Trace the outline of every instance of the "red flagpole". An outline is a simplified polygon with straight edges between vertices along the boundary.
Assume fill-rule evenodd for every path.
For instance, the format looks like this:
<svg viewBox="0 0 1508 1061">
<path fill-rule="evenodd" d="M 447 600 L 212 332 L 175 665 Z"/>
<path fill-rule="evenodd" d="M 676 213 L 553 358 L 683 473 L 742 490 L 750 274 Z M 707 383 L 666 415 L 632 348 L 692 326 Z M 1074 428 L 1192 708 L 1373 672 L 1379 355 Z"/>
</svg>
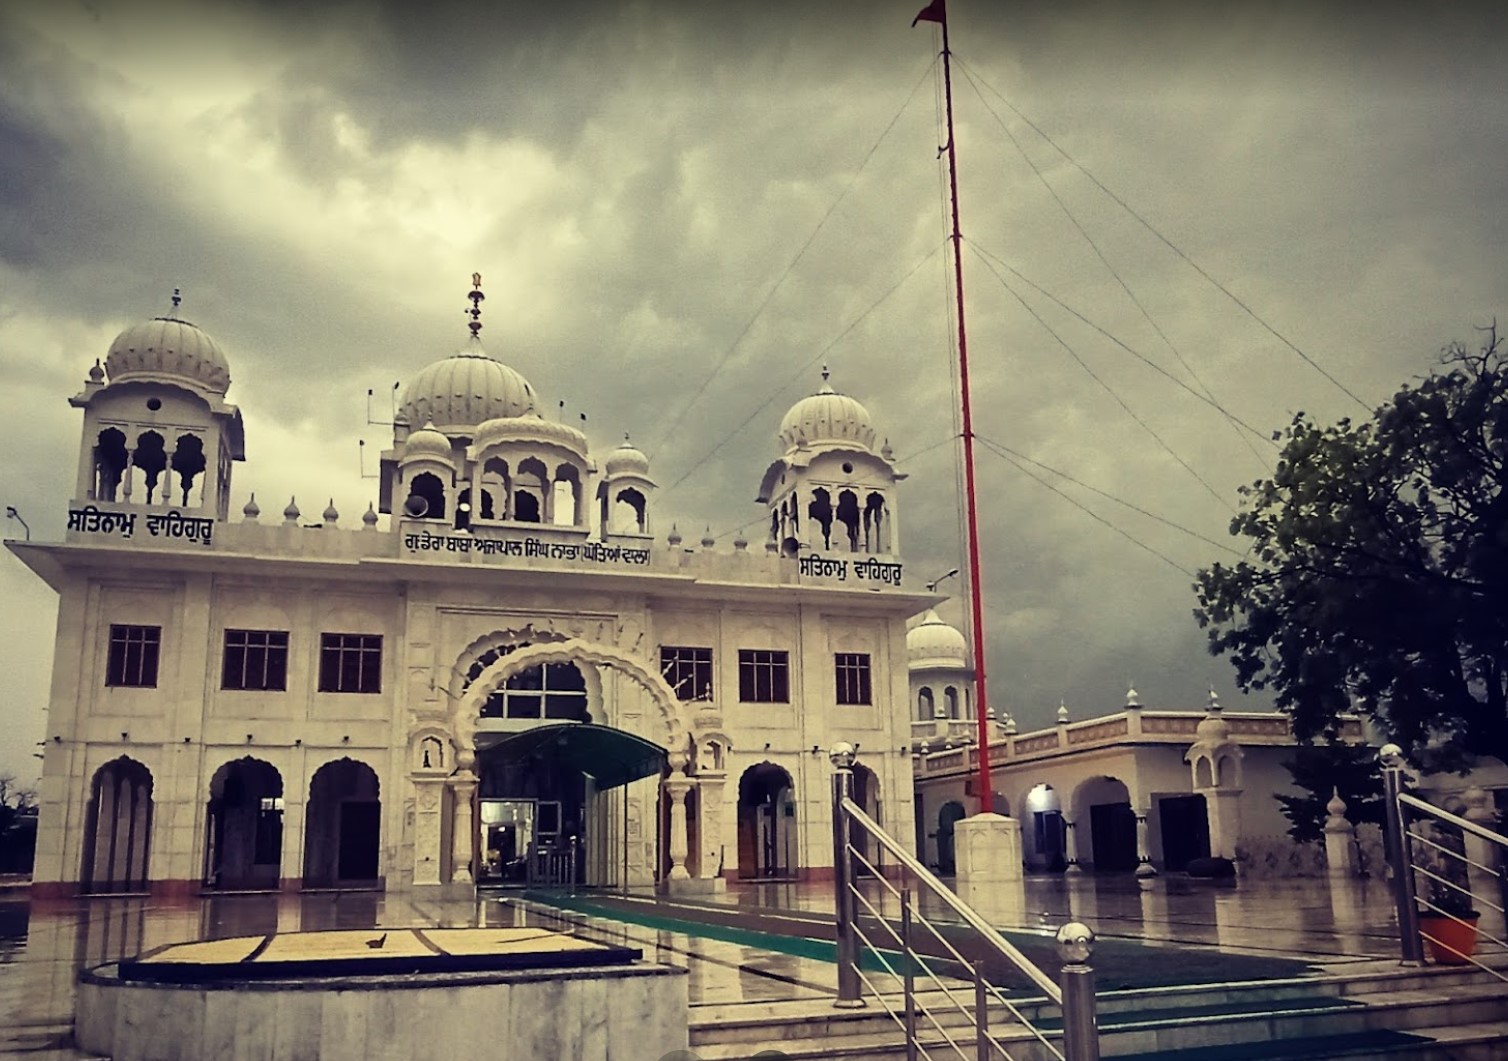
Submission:
<svg viewBox="0 0 1508 1061">
<path fill-rule="evenodd" d="M 939 22 L 942 32 L 942 52 L 945 86 L 948 157 L 956 298 L 964 459 L 971 610 L 971 631 L 975 668 L 978 768 L 977 787 L 980 813 L 993 812 L 993 796 L 990 772 L 981 568 L 977 513 L 974 448 L 968 354 L 966 333 L 959 206 L 948 28 L 944 0 L 934 0 L 918 17 Z"/>
</svg>

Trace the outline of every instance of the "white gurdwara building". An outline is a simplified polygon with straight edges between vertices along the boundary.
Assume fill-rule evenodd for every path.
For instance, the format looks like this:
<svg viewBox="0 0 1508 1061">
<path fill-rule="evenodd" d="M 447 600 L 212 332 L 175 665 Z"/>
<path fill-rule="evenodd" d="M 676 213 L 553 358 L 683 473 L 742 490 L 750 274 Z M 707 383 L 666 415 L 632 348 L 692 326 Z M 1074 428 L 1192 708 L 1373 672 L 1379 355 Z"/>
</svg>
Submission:
<svg viewBox="0 0 1508 1061">
<path fill-rule="evenodd" d="M 417 371 L 400 396 L 391 449 L 382 454 L 379 502 L 354 522 L 336 512 L 263 514 L 253 497 L 232 521 L 232 469 L 247 453 L 225 354 L 205 332 L 171 314 L 126 329 L 71 402 L 84 413 L 77 485 L 62 542 L 10 542 L 10 549 L 61 596 L 44 755 L 36 895 L 544 883 L 713 887 L 719 878 L 801 878 L 831 872 L 830 744 L 843 739 L 861 748 L 856 794 L 908 846 L 914 843 L 906 619 L 938 598 L 904 589 L 896 523 L 898 474 L 862 404 L 827 387 L 793 405 L 779 427 L 780 452 L 758 487 L 765 541 L 722 549 L 653 533 L 655 484 L 646 456 L 625 442 L 597 464 L 580 429 L 549 419 L 532 383 L 482 350 L 474 313 L 468 346 Z"/>
</svg>

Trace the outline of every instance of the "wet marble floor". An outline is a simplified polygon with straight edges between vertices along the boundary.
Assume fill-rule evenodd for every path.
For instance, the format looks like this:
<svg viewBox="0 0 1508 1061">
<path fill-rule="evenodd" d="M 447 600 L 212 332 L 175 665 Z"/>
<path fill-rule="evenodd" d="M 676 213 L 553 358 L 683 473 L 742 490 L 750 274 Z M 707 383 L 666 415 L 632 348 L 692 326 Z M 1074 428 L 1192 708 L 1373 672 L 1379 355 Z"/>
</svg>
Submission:
<svg viewBox="0 0 1508 1061">
<path fill-rule="evenodd" d="M 833 995 L 834 966 L 823 961 L 594 917 L 560 914 L 505 895 L 446 902 L 402 893 L 338 893 L 209 897 L 183 902 L 128 897 L 31 904 L 22 891 L 0 896 L 0 1059 L 75 1061 L 82 1056 L 62 1047 L 71 1029 L 76 971 L 171 943 L 278 932 L 409 927 L 526 926 L 568 927 L 592 939 L 641 948 L 646 959 L 687 967 L 692 1005 L 820 999 Z M 1381 881 L 1246 881 L 1223 887 L 1166 876 L 1141 885 L 1128 878 L 1030 878 L 1021 899 L 992 914 L 999 927 L 1049 931 L 1068 919 L 1084 920 L 1100 935 L 1213 946 L 1236 953 L 1296 956 L 1333 963 L 1390 958 L 1398 954 L 1391 896 Z M 735 905 L 752 913 L 762 908 L 830 915 L 834 907 L 831 884 L 732 884 L 726 893 L 691 900 Z M 877 881 L 865 884 L 871 901 L 880 912 L 894 912 L 898 905 Z M 924 903 L 924 914 L 946 921 L 949 912 Z"/>
</svg>

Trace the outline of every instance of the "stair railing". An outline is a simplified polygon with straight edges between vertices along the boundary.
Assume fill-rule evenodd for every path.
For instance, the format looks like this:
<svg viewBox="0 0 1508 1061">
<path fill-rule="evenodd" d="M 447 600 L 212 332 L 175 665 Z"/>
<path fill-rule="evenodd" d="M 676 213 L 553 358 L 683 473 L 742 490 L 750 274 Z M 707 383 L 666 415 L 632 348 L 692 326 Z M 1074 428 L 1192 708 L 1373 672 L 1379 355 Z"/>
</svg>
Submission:
<svg viewBox="0 0 1508 1061">
<path fill-rule="evenodd" d="M 1507 983 L 1505 971 L 1482 960 L 1476 944 L 1487 940 L 1494 955 L 1508 954 L 1508 943 L 1479 924 L 1480 907 L 1493 912 L 1494 927 L 1503 932 L 1508 901 L 1508 837 L 1437 807 L 1407 791 L 1407 777 L 1401 748 L 1392 743 L 1380 749 L 1385 795 L 1385 841 L 1396 901 L 1403 965 L 1423 965 L 1426 942 L 1439 963 L 1474 966 Z"/>
<path fill-rule="evenodd" d="M 905 1032 L 908 1061 L 940 1055 L 978 1061 L 1013 1060 L 990 1021 L 991 1006 L 1001 1008 L 1030 1034 L 1033 1051 L 1061 1061 L 1100 1061 L 1093 976 L 1089 961 L 1094 935 L 1085 925 L 1070 921 L 1058 930 L 1057 940 L 1064 962 L 1058 983 L 1022 953 L 877 824 L 852 800 L 854 748 L 840 741 L 828 754 L 834 766 L 833 801 L 838 1008 L 865 1007 L 865 988 Z M 1026 979 L 1062 1012 L 1061 1039 L 1038 1028 L 1019 1005 L 986 976 L 985 961 L 964 956 L 957 943 L 985 953 Z M 924 895 L 930 895 L 962 922 L 946 926 L 965 935 L 955 942 L 924 914 L 910 887 L 899 887 L 867 857 L 868 843 L 855 843 L 856 838 L 868 839 L 894 858 L 894 869 L 903 882 L 909 877 Z M 882 889 L 879 908 L 858 886 L 856 870 L 861 867 Z M 960 1028 L 943 1023 L 961 1013 L 966 1034 L 961 1042 L 956 1034 Z M 899 918 L 885 914 L 885 892 L 897 903 Z M 916 991 L 919 977 L 936 993 L 926 997 Z M 880 979 L 890 979 L 890 991 L 883 990 Z"/>
</svg>

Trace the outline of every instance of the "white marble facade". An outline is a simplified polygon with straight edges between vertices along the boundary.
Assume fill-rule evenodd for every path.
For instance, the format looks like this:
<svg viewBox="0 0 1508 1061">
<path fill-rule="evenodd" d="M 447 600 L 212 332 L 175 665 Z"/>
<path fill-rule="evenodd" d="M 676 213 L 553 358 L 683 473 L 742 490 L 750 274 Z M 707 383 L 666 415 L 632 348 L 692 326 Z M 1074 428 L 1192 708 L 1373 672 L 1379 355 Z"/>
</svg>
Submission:
<svg viewBox="0 0 1508 1061">
<path fill-rule="evenodd" d="M 793 406 L 779 429 L 779 455 L 758 485 L 755 541 L 688 545 L 656 508 L 648 459 L 625 441 L 599 467 L 582 432 L 541 416 L 550 407 L 518 372 L 487 356 L 477 341 L 419 370 L 404 390 L 374 505 L 365 514 L 301 512 L 233 494 L 232 466 L 248 456 L 239 412 L 225 401 L 231 371 L 221 348 L 197 327 L 170 316 L 126 329 L 71 402 L 85 412 L 77 488 L 64 540 L 9 545 L 61 598 L 48 714 L 35 885 L 38 894 L 470 885 L 491 868 L 484 747 L 522 729 L 579 720 L 633 734 L 665 752 L 662 775 L 581 796 L 580 855 L 587 884 L 711 881 L 750 875 L 806 878 L 831 872 L 828 746 L 840 738 L 861 746 L 870 803 L 908 845 L 913 840 L 905 620 L 935 601 L 902 566 L 896 527 L 896 471 L 862 405 L 827 386 Z"/>
</svg>

